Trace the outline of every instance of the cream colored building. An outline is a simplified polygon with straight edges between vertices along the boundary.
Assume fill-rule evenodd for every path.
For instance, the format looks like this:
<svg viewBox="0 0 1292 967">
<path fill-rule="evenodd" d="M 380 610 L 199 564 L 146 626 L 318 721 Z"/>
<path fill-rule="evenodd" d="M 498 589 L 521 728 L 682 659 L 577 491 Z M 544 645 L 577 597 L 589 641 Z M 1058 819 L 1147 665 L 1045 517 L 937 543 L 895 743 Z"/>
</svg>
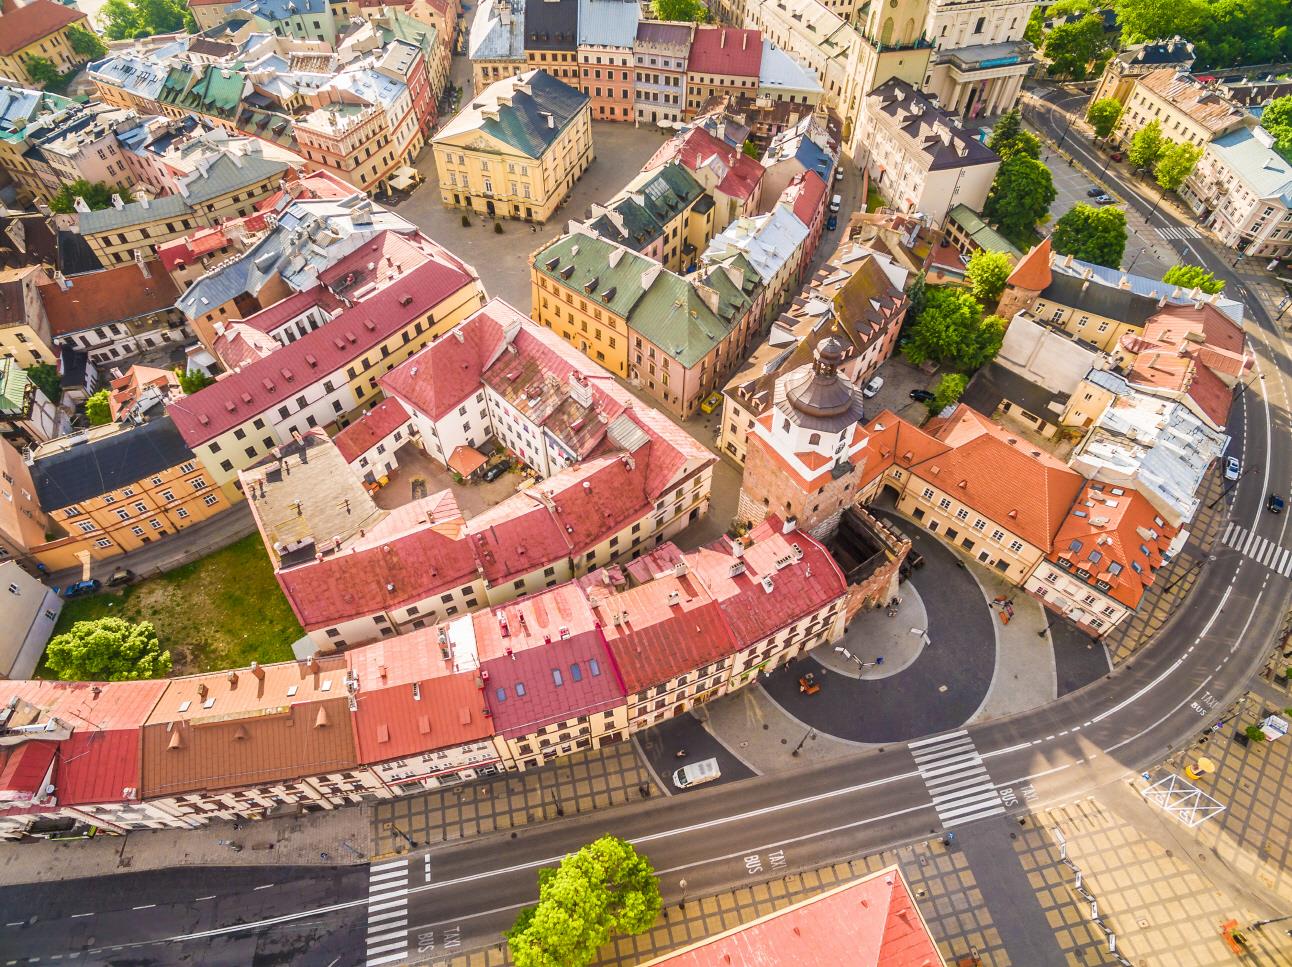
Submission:
<svg viewBox="0 0 1292 967">
<path fill-rule="evenodd" d="M 1178 143 L 1189 143 L 1201 147 L 1228 133 L 1257 126 L 1257 120 L 1245 110 L 1191 76 L 1170 67 L 1151 71 L 1134 80 L 1115 133 L 1116 140 L 1126 144 L 1142 128 L 1155 120 L 1159 121 L 1163 138 Z"/>
<path fill-rule="evenodd" d="M 1236 130 L 1207 144 L 1199 161 L 1178 193 L 1201 220 L 1217 234 L 1222 243 L 1249 256 L 1265 259 L 1287 259 L 1292 256 L 1292 163 L 1273 149 L 1273 139 L 1264 128 Z"/>
<path fill-rule="evenodd" d="M 537 69 L 496 82 L 478 94 L 436 134 L 432 142 L 442 204 L 483 215 L 507 217 L 542 223 L 551 218 L 595 156 L 591 132 L 589 98 L 572 87 Z"/>
</svg>

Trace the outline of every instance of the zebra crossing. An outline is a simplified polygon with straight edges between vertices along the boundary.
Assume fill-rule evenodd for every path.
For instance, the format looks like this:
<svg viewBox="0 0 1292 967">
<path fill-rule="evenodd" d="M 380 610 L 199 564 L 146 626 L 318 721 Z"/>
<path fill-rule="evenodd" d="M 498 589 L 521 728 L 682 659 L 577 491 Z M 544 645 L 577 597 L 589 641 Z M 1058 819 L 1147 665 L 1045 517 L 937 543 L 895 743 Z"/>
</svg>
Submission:
<svg viewBox="0 0 1292 967">
<path fill-rule="evenodd" d="M 1004 813 L 1006 808 L 971 739 L 965 729 L 909 743 L 909 748 L 944 828 L 949 828 L 979 819 Z"/>
<path fill-rule="evenodd" d="M 1154 230 L 1161 238 L 1178 240 L 1182 241 L 1201 238 L 1202 236 L 1198 230 L 1190 227 L 1167 227 L 1165 228 L 1155 227 Z"/>
<path fill-rule="evenodd" d="M 1281 547 L 1278 543 L 1259 536 L 1234 522 L 1230 522 L 1222 536 L 1222 543 L 1238 551 L 1245 556 L 1259 564 L 1269 568 L 1284 577 L 1292 577 L 1292 550 Z"/>
<path fill-rule="evenodd" d="M 408 961 L 408 859 L 373 864 L 370 868 L 365 967 L 374 967 Z"/>
</svg>

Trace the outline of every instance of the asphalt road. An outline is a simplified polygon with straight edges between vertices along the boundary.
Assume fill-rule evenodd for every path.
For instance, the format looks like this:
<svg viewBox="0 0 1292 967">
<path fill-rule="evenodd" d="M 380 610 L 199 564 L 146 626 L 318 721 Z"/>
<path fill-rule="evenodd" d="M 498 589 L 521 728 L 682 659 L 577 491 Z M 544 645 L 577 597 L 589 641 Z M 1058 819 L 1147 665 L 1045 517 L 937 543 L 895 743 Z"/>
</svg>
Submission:
<svg viewBox="0 0 1292 967">
<path fill-rule="evenodd" d="M 944 827 L 909 746 L 897 745 L 839 762 L 699 790 L 690 795 L 651 801 L 419 851 L 408 869 L 406 954 L 397 950 L 395 960 L 418 962 L 498 940 L 499 932 L 535 894 L 535 872 L 605 831 L 634 841 L 654 862 L 668 903 L 926 837 Z M 1236 551 L 1219 545 L 1190 596 L 1158 639 L 1120 668 L 1040 709 L 971 727 L 967 733 L 1009 815 L 1086 795 L 1144 769 L 1212 724 L 1263 661 L 1289 607 L 1289 582 Z M 294 963 L 369 964 L 354 927 L 368 915 L 364 871 L 273 870 L 273 887 L 255 891 L 248 871 L 198 870 L 76 881 L 41 895 L 26 887 L 0 892 L 6 923 L 0 927 L 0 952 L 21 963 L 79 952 L 78 964 L 277 963 L 275 948 L 309 951 Z M 1265 490 L 1292 491 L 1292 450 L 1286 444 L 1291 370 L 1282 336 L 1257 302 L 1249 300 L 1248 330 L 1260 378 L 1234 408 L 1233 420 L 1243 426 L 1244 462 L 1259 469 L 1238 482 L 1231 510 L 1233 521 L 1287 548 L 1289 515 L 1271 516 L 1262 509 Z M 1204 241 L 1173 242 L 1181 253 L 1229 281 L 1231 294 L 1245 295 L 1241 282 Z M 1131 185 L 1116 183 L 1120 194 L 1147 214 L 1152 206 Z M 974 837 L 973 823 L 957 827 L 962 842 Z M 1157 212 L 1153 224 L 1175 225 L 1166 212 Z"/>
</svg>

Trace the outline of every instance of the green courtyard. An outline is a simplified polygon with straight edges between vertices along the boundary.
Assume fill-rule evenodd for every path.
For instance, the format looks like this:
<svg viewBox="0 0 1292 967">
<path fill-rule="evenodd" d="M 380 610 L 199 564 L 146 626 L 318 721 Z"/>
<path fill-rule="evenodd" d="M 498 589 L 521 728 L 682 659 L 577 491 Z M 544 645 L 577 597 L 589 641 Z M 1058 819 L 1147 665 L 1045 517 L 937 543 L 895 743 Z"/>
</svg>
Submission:
<svg viewBox="0 0 1292 967">
<path fill-rule="evenodd" d="M 66 602 L 53 634 L 60 634 L 77 621 L 113 615 L 132 621 L 151 621 L 162 646 L 171 652 L 174 676 L 248 665 L 252 661 L 266 663 L 292 659 L 291 644 L 304 634 L 276 581 L 259 534 L 254 533 L 228 547 L 155 578 L 150 578 L 117 592 L 110 591 Z M 50 677 L 42 664 L 36 675 Z"/>
</svg>

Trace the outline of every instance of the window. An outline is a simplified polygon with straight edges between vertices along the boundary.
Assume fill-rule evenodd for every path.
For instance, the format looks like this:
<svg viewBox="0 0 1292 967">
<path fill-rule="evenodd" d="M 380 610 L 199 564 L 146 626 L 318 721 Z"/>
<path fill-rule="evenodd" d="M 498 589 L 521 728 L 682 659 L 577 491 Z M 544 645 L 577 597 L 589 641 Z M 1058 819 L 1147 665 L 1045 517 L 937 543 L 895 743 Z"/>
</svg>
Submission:
<svg viewBox="0 0 1292 967">
<path fill-rule="evenodd" d="M 110 540 L 105 538 L 101 538 L 95 541 L 95 545 L 101 548 L 105 548 L 113 546 L 113 542 Z"/>
<path fill-rule="evenodd" d="M 218 497 L 214 494 L 207 494 L 203 499 L 205 506 L 212 506 L 218 502 Z"/>
<path fill-rule="evenodd" d="M 517 682 L 514 687 L 515 688 L 515 692 L 518 697 L 525 697 L 526 691 L 524 684 L 520 682 Z"/>
<path fill-rule="evenodd" d="M 594 677 L 598 677 L 600 674 L 600 670 L 599 665 L 596 659 L 589 659 L 588 663 L 590 674 Z"/>
<path fill-rule="evenodd" d="M 177 516 L 181 519 L 185 519 L 189 517 L 189 514 L 187 510 L 183 508 L 177 509 Z"/>
<path fill-rule="evenodd" d="M 149 521 L 150 526 L 155 530 L 160 530 L 162 527 L 162 523 L 157 519 L 153 519 Z"/>
<path fill-rule="evenodd" d="M 572 664 L 570 667 L 570 677 L 572 681 L 577 682 L 582 680 L 582 672 L 578 664 Z"/>
<path fill-rule="evenodd" d="M 167 489 L 160 492 L 163 499 L 169 502 L 174 500 L 174 495 L 172 490 Z"/>
<path fill-rule="evenodd" d="M 203 477 L 199 476 L 194 478 L 190 481 L 195 491 L 204 489 L 207 485 Z"/>
<path fill-rule="evenodd" d="M 1009 545 L 1009 550 L 1015 553 L 1020 553 L 1023 549 L 1024 546 L 1022 542 L 1018 540 L 1012 540 Z"/>
<path fill-rule="evenodd" d="M 505 701 L 507 697 L 505 688 L 500 687 L 496 691 L 496 697 L 499 702 Z"/>
<path fill-rule="evenodd" d="M 83 533 L 92 533 L 97 529 L 95 524 L 93 522 L 85 521 L 78 522 L 78 525 Z"/>
</svg>

